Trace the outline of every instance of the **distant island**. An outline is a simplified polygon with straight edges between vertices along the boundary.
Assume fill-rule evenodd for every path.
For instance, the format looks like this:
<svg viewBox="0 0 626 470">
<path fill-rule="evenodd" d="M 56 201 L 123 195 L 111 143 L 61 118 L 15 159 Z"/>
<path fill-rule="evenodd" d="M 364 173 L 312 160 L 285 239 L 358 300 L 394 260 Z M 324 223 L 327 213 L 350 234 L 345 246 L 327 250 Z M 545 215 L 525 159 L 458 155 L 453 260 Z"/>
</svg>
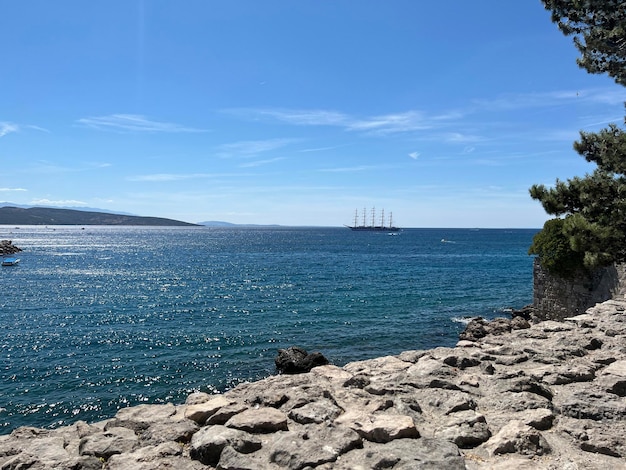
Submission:
<svg viewBox="0 0 626 470">
<path fill-rule="evenodd" d="M 126 226 L 199 226 L 197 224 L 157 217 L 148 217 L 80 210 L 39 207 L 31 207 L 27 208 L 6 206 L 0 208 L 0 225 L 103 225 Z"/>
</svg>

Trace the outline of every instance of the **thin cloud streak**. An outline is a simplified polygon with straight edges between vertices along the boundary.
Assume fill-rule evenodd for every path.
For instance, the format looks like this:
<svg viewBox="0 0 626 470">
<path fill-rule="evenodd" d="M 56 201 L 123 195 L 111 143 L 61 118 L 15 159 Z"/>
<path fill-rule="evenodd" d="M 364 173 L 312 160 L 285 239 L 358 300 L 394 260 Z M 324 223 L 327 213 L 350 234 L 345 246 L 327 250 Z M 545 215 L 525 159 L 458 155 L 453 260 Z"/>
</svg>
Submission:
<svg viewBox="0 0 626 470">
<path fill-rule="evenodd" d="M 340 112 L 325 110 L 293 110 L 278 108 L 279 109 L 261 108 L 237 108 L 224 110 L 224 112 L 244 119 L 261 120 L 266 119 L 278 121 L 293 125 L 312 126 L 334 126 L 345 127 L 350 121 L 349 116 Z"/>
<path fill-rule="evenodd" d="M 262 153 L 286 147 L 291 144 L 298 141 L 298 139 L 278 139 L 274 139 L 251 141 L 244 141 L 227 144 L 224 144 L 218 147 L 218 151 L 216 155 L 221 158 L 250 157 Z"/>
<path fill-rule="evenodd" d="M 187 127 L 175 123 L 154 121 L 149 119 L 142 115 L 126 114 L 112 114 L 114 115 L 82 118 L 75 121 L 80 124 L 97 130 L 110 131 L 141 132 L 188 133 L 194 133 L 207 132 L 206 130 Z"/>
<path fill-rule="evenodd" d="M 392 114 L 374 117 L 364 120 L 359 120 L 353 122 L 346 128 L 351 131 L 363 131 L 378 134 L 385 134 L 407 132 L 431 129 L 434 127 L 430 120 L 421 113 L 416 111 L 409 111 L 404 113 Z"/>
<path fill-rule="evenodd" d="M 19 126 L 15 124 L 8 122 L 0 122 L 0 138 L 10 133 L 17 132 L 19 131 Z"/>
<path fill-rule="evenodd" d="M 255 161 L 251 162 L 243 163 L 238 166 L 241 168 L 246 168 L 257 167 L 277 162 L 283 160 L 285 160 L 285 157 L 278 157 L 270 159 Z"/>
<path fill-rule="evenodd" d="M 494 99 L 480 99 L 474 100 L 474 104 L 483 109 L 490 110 L 509 110 L 527 108 L 544 108 L 573 103 L 577 101 L 581 102 L 615 105 L 623 104 L 626 100 L 626 91 L 609 88 L 603 89 L 598 88 L 594 89 L 572 90 L 562 90 L 540 93 L 514 93 L 503 95 Z"/>
<path fill-rule="evenodd" d="M 251 120 L 259 120 L 268 119 L 298 126 L 324 126 L 339 127 L 348 131 L 352 131 L 377 134 L 387 134 L 429 129 L 433 127 L 432 121 L 439 121 L 460 116 L 457 112 L 430 118 L 418 111 L 414 111 L 361 118 L 354 117 L 344 113 L 331 110 L 297 110 L 240 108 L 224 111 L 238 117 Z"/>
<path fill-rule="evenodd" d="M 419 110 L 409 110 L 404 112 L 364 117 L 359 117 L 335 110 L 309 109 L 236 108 L 222 111 L 240 118 L 255 121 L 272 120 L 296 126 L 325 126 L 338 127 L 347 131 L 378 135 L 385 135 L 401 133 L 418 132 L 442 128 L 462 122 L 467 117 L 478 113 L 531 108 L 548 108 L 576 103 L 576 101 L 601 104 L 618 105 L 626 101 L 626 92 L 610 88 L 597 88 L 581 90 L 559 90 L 541 93 L 510 93 L 491 99 L 475 99 L 464 109 L 444 110 L 435 114 L 429 114 Z M 480 137 L 472 136 L 468 141 L 478 141 Z"/>
<path fill-rule="evenodd" d="M 392 168 L 392 166 L 386 165 L 360 165 L 362 166 L 344 167 L 332 168 L 318 169 L 317 172 L 332 173 L 359 172 L 365 171 L 369 171 L 385 169 Z"/>
<path fill-rule="evenodd" d="M 197 179 L 224 178 L 250 176 L 243 173 L 192 173 L 186 174 L 164 173 L 154 174 L 130 176 L 126 178 L 127 181 L 136 182 L 165 182 L 180 181 Z"/>
<path fill-rule="evenodd" d="M 51 131 L 45 128 L 39 127 L 41 126 L 31 125 L 27 125 L 26 128 L 35 130 L 51 134 Z"/>
<path fill-rule="evenodd" d="M 135 176 L 131 176 L 127 178 L 128 181 L 139 182 L 160 182 L 179 181 L 193 179 L 211 178 L 214 175 L 202 173 L 188 174 L 176 174 L 160 173 L 162 174 L 141 175 Z"/>
<path fill-rule="evenodd" d="M 43 161 L 34 162 L 32 167 L 28 170 L 41 174 L 45 174 L 48 173 L 53 174 L 70 173 L 87 172 L 112 167 L 110 163 L 102 162 L 104 163 L 92 163 L 88 162 L 84 163 L 78 163 L 82 166 L 72 167 L 59 165 L 53 162 L 42 160 Z"/>
<path fill-rule="evenodd" d="M 448 142 L 461 143 L 470 143 L 481 142 L 487 140 L 482 137 L 476 135 L 464 134 L 458 132 L 449 133 L 444 135 L 444 140 Z"/>
<path fill-rule="evenodd" d="M 298 152 L 302 153 L 317 152 L 321 152 L 330 150 L 334 150 L 338 148 L 340 148 L 340 146 L 328 146 L 328 147 L 308 148 L 299 150 Z"/>
</svg>

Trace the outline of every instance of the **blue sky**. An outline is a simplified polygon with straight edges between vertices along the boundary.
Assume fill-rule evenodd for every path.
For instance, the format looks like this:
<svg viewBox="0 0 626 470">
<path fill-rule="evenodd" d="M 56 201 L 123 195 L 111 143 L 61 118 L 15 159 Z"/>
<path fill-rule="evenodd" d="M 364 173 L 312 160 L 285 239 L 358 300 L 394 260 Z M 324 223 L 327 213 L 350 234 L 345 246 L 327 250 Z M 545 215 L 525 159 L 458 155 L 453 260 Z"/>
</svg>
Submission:
<svg viewBox="0 0 626 470">
<path fill-rule="evenodd" d="M 394 222 L 401 227 L 541 227 L 548 216 L 527 194 L 533 183 L 549 184 L 594 170 L 571 149 L 579 130 L 593 131 L 623 120 L 626 91 L 605 76 L 590 75 L 575 64 L 578 54 L 570 39 L 559 33 L 540 1 L 452 0 L 433 2 L 410 0 L 183 0 L 109 0 L 105 2 L 25 0 L 3 3 L 0 19 L 0 42 L 4 45 L 0 69 L 0 201 L 37 205 L 94 208 L 195 222 L 217 220 L 239 223 L 339 226 L 352 223 L 355 209 L 393 212 Z"/>
</svg>

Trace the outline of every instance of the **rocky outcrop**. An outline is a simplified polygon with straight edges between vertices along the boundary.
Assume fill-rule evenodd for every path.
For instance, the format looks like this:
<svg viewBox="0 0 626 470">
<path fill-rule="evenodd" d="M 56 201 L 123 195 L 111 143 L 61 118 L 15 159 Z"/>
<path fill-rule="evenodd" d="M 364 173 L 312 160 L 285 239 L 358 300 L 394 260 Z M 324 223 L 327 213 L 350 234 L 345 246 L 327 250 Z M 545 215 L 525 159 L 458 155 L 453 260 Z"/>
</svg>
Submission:
<svg viewBox="0 0 626 470">
<path fill-rule="evenodd" d="M 295 346 L 285 349 L 279 349 L 277 357 L 275 359 L 276 368 L 279 373 L 290 374 L 303 373 L 308 372 L 314 367 L 329 364 L 329 361 L 320 352 L 308 353 L 305 349 Z"/>
<path fill-rule="evenodd" d="M 109 470 L 144 469 L 296 469 L 300 470 L 397 469 L 618 469 L 626 467 L 626 300 L 611 300 L 596 306 L 585 313 L 559 321 L 528 323 L 499 321 L 460 341 L 455 348 L 443 347 L 350 363 L 343 367 L 322 365 L 305 374 L 272 376 L 257 382 L 242 384 L 222 395 L 191 394 L 184 405 L 143 405 L 119 410 L 114 418 L 93 425 L 82 422 L 54 430 L 20 428 L 0 438 L 0 469 L 105 469 Z"/>
<path fill-rule="evenodd" d="M 22 251 L 21 249 L 14 245 L 13 244 L 11 240 L 0 240 L 0 255 L 10 255 L 18 253 Z"/>
</svg>

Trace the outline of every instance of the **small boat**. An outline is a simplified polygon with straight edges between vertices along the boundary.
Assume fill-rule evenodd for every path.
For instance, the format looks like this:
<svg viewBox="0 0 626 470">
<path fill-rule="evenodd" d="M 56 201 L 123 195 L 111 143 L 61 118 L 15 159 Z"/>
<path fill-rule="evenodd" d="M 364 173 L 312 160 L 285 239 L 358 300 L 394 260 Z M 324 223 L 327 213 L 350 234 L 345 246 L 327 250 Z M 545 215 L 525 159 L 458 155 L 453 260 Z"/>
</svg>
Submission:
<svg viewBox="0 0 626 470">
<path fill-rule="evenodd" d="M 3 257 L 1 265 L 4 266 L 13 266 L 17 265 L 20 261 L 20 259 L 15 257 Z"/>
</svg>

